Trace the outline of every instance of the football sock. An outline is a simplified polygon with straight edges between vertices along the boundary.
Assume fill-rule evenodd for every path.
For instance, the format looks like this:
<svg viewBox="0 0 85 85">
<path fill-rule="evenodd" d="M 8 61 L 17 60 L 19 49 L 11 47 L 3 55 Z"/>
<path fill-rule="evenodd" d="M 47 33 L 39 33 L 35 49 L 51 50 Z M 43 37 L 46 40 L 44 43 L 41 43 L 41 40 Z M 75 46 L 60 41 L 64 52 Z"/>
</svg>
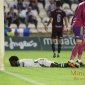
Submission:
<svg viewBox="0 0 85 85">
<path fill-rule="evenodd" d="M 52 47 L 52 51 L 55 52 L 55 44 L 52 44 L 51 47 Z"/>
<path fill-rule="evenodd" d="M 76 60 L 80 63 L 81 61 L 81 59 Z"/>
<path fill-rule="evenodd" d="M 57 57 L 60 57 L 60 53 L 59 54 L 58 52 Z"/>
<path fill-rule="evenodd" d="M 73 60 L 69 60 L 69 62 L 73 63 Z"/>
<path fill-rule="evenodd" d="M 56 66 L 62 68 L 69 67 L 67 63 L 61 63 Z"/>
<path fill-rule="evenodd" d="M 79 49 L 78 54 L 78 59 L 80 60 L 82 56 L 84 50 L 85 44 L 84 42 Z"/>
<path fill-rule="evenodd" d="M 70 59 L 70 60 L 74 60 L 74 59 L 76 56 L 78 52 L 79 48 L 81 45 L 82 44 L 77 44 L 73 47 L 72 52 Z"/>
<path fill-rule="evenodd" d="M 60 53 L 61 49 L 61 44 L 58 44 L 58 53 Z"/>
<path fill-rule="evenodd" d="M 78 54 L 78 60 L 80 60 L 82 56 L 83 55 Z"/>
</svg>

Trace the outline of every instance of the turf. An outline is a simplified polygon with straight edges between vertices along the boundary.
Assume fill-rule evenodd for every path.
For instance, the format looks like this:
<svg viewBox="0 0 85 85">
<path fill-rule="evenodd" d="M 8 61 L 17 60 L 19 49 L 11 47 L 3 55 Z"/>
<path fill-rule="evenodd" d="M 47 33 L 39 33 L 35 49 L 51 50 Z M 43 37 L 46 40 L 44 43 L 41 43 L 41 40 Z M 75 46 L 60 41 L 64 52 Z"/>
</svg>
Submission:
<svg viewBox="0 0 85 85">
<path fill-rule="evenodd" d="M 6 51 L 5 54 L 5 70 L 10 71 L 8 72 L 12 72 L 21 76 L 35 81 L 41 83 L 45 85 L 85 85 L 85 68 L 74 68 L 76 69 L 72 68 L 42 68 L 44 67 L 40 68 L 36 68 L 30 67 L 31 68 L 23 67 L 11 67 L 8 61 L 9 57 L 12 55 L 17 55 L 20 59 L 27 58 L 33 59 L 42 58 L 46 58 L 50 60 L 55 61 L 60 63 L 61 62 L 67 62 L 69 59 L 71 52 L 72 51 L 63 51 L 61 52 L 61 56 L 58 58 L 52 58 L 52 51 Z M 26 81 L 13 76 L 10 76 L 10 75 L 0 71 L 0 85 L 38 85 L 40 84 L 31 83 L 33 82 L 28 82 Z M 83 53 L 82 60 L 84 63 L 85 61 L 85 53 Z M 76 71 L 76 75 L 75 73 Z M 76 59 L 75 60 L 76 62 Z"/>
</svg>

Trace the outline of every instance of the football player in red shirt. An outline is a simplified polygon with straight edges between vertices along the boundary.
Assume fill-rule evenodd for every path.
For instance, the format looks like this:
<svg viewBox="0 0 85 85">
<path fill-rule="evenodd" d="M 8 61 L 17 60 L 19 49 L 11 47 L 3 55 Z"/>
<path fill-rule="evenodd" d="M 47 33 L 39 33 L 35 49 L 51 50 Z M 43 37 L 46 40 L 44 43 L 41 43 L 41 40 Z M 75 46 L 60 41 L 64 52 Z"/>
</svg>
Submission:
<svg viewBox="0 0 85 85">
<path fill-rule="evenodd" d="M 63 34 L 63 19 L 65 22 L 66 28 L 68 28 L 68 22 L 66 17 L 66 13 L 61 9 L 60 8 L 61 4 L 60 0 L 57 0 L 56 3 L 56 9 L 51 12 L 50 18 L 47 24 L 47 26 L 52 22 L 52 33 L 51 37 L 52 41 L 52 46 L 51 44 L 53 52 L 54 54 L 53 53 L 53 58 L 55 58 L 56 57 L 55 46 L 55 41 L 57 36 L 58 40 L 58 52 L 57 57 L 61 57 L 60 56 L 61 46 Z M 46 26 L 46 31 L 48 29 Z M 54 21 L 52 21 L 52 20 L 53 20 Z"/>
</svg>

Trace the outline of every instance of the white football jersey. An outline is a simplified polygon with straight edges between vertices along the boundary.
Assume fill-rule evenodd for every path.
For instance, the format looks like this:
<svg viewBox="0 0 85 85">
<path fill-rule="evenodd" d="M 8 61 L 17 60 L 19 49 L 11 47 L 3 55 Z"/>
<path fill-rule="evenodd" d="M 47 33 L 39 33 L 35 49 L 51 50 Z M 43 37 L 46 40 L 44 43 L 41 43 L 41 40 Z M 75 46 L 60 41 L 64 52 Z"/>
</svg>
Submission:
<svg viewBox="0 0 85 85">
<path fill-rule="evenodd" d="M 51 61 L 45 58 L 38 58 L 37 60 L 29 59 L 22 59 L 18 61 L 18 64 L 22 67 L 40 67 L 45 66 L 46 67 L 50 67 L 51 63 L 54 63 L 54 61 Z"/>
<path fill-rule="evenodd" d="M 51 61 L 45 58 L 39 58 L 36 60 L 34 61 L 38 61 L 39 65 L 42 66 L 50 67 L 51 63 L 54 63 L 54 61 Z"/>
<path fill-rule="evenodd" d="M 22 59 L 18 61 L 19 65 L 22 67 L 42 67 L 37 63 L 35 63 L 33 59 Z"/>
</svg>

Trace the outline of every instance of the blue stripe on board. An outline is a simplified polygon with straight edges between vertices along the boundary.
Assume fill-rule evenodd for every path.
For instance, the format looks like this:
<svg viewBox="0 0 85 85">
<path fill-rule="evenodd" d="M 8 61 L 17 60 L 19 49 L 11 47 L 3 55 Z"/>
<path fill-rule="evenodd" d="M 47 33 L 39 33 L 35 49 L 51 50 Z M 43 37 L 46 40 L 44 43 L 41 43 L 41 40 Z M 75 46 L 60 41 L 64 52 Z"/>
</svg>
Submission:
<svg viewBox="0 0 85 85">
<path fill-rule="evenodd" d="M 15 33 L 18 33 L 17 29 L 15 29 Z"/>
<path fill-rule="evenodd" d="M 23 36 L 29 36 L 30 34 L 30 28 L 24 28 L 23 31 Z M 14 28 L 14 33 L 19 33 L 18 30 L 18 28 L 16 28 L 15 30 Z M 4 35 L 7 31 L 8 33 L 8 28 L 5 28 L 4 31 Z"/>
<path fill-rule="evenodd" d="M 29 36 L 30 32 L 30 28 L 25 28 L 23 31 L 23 36 Z"/>
<path fill-rule="evenodd" d="M 4 33 L 8 32 L 8 28 L 4 28 Z"/>
</svg>

